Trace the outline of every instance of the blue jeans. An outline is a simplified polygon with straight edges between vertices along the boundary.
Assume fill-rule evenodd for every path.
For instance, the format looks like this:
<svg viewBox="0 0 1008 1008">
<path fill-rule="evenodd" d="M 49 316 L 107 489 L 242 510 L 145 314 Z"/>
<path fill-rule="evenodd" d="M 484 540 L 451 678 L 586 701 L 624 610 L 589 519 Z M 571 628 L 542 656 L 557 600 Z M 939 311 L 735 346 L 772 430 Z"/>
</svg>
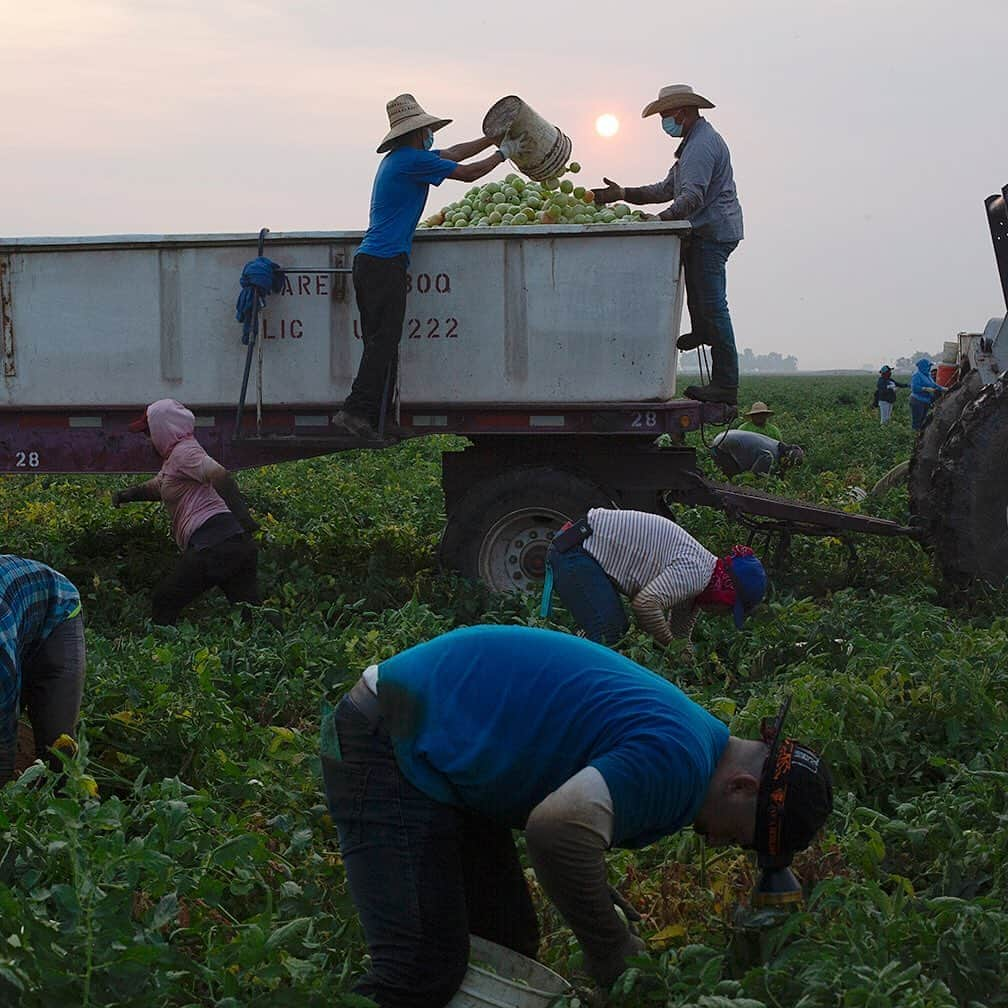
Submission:
<svg viewBox="0 0 1008 1008">
<path fill-rule="evenodd" d="M 389 736 L 381 722 L 372 727 L 351 698 L 345 696 L 331 714 L 340 752 L 322 753 L 322 767 L 328 805 L 337 830 L 350 892 L 357 909 L 371 957 L 371 969 L 353 989 L 386 1008 L 440 1008 L 454 996 L 467 967 L 470 932 L 531 957 L 537 954 L 539 939 L 537 920 L 510 829 L 458 808 L 432 800 L 409 783 L 397 766 Z"/>
<path fill-rule="evenodd" d="M 921 429 L 925 421 L 928 411 L 932 405 L 931 402 L 925 402 L 917 399 L 911 396 L 909 400 L 912 429 L 917 430 Z"/>
<path fill-rule="evenodd" d="M 606 644 L 613 644 L 625 634 L 628 628 L 628 621 L 621 598 L 609 577 L 595 559 L 580 546 L 576 546 L 563 553 L 551 547 L 547 555 L 547 561 L 553 572 L 554 588 L 563 603 L 590 640 Z"/>
<path fill-rule="evenodd" d="M 684 265 L 687 300 L 694 335 L 711 345 L 711 383 L 724 388 L 738 388 L 738 362 L 736 344 L 726 296 L 726 261 L 737 246 L 738 242 L 723 242 L 694 236 L 685 244 Z"/>
</svg>

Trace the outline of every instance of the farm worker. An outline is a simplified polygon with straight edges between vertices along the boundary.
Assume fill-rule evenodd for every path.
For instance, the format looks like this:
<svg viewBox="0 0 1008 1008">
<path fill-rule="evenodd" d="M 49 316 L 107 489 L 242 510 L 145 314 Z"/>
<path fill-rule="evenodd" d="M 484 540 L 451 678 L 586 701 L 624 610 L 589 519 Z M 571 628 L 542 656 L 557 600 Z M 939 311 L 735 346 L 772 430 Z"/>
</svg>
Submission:
<svg viewBox="0 0 1008 1008">
<path fill-rule="evenodd" d="M 775 413 L 762 401 L 756 401 L 748 412 L 743 414 L 747 419 L 738 426 L 738 430 L 760 433 L 781 442 L 783 436 L 777 426 L 768 420 Z"/>
<path fill-rule="evenodd" d="M 664 181 L 640 187 L 623 187 L 604 177 L 605 187 L 591 190 L 598 205 L 620 200 L 639 205 L 672 201 L 656 218 L 662 220 L 688 220 L 693 229 L 683 251 L 686 293 L 693 330 L 678 337 L 678 350 L 690 351 L 704 344 L 711 345 L 712 366 L 711 383 L 706 386 L 691 386 L 685 389 L 686 396 L 695 400 L 737 404 L 738 363 L 735 339 L 726 296 L 726 262 L 743 237 L 742 212 L 735 186 L 729 150 L 723 138 L 698 111 L 716 107 L 686 84 L 662 87 L 656 99 L 643 108 L 642 117 L 660 114 L 662 130 L 674 139 L 682 138 L 675 152 L 676 159 Z"/>
<path fill-rule="evenodd" d="M 733 612 L 737 629 L 765 594 L 767 579 L 761 563 L 748 547 L 737 546 L 723 558 L 718 558 L 671 519 L 640 511 L 596 508 L 554 537 L 547 555 L 547 574 L 540 615 L 547 617 L 553 588 L 589 639 L 612 645 L 626 633 L 629 624 L 619 595 L 627 596 L 639 626 L 664 646 L 679 638 L 689 641 L 700 610 Z"/>
<path fill-rule="evenodd" d="M 890 421 L 896 396 L 895 388 L 905 388 L 910 387 L 905 383 L 900 383 L 893 378 L 892 367 L 885 365 L 880 369 L 875 392 L 875 402 L 880 412 L 880 425 L 887 425 Z"/>
<path fill-rule="evenodd" d="M 798 445 L 788 444 L 760 433 L 736 429 L 721 433 L 712 440 L 710 451 L 715 464 L 728 476 L 734 476 L 746 472 L 765 474 L 777 471 L 781 472 L 804 461 L 804 450 Z"/>
<path fill-rule="evenodd" d="M 76 587 L 62 574 L 44 564 L 15 555 L 0 555 L 0 742 L 0 785 L 8 783 L 14 772 L 19 711 L 24 708 L 30 717 L 38 757 L 43 759 L 61 735 L 73 736 L 82 698 L 85 670 L 85 644 L 80 595 Z M 52 767 L 58 769 L 58 757 L 49 756 Z"/>
<path fill-rule="evenodd" d="M 163 463 L 158 475 L 141 485 L 113 492 L 113 506 L 138 501 L 162 500 L 171 517 L 172 532 L 181 553 L 174 571 L 155 588 L 152 597 L 152 620 L 158 624 L 175 624 L 183 608 L 215 585 L 222 589 L 230 602 L 255 605 L 262 601 L 257 578 L 257 548 L 251 534 L 258 529 L 232 475 L 208 454 L 194 437 L 195 418 L 192 412 L 175 399 L 161 399 L 148 406 L 143 417 L 130 425 L 130 430 L 147 432 Z"/>
<path fill-rule="evenodd" d="M 440 185 L 446 178 L 471 183 L 522 151 L 525 140 L 505 137 L 492 155 L 469 164 L 458 163 L 485 150 L 494 143 L 484 136 L 440 150 L 433 150 L 434 132 L 452 121 L 427 114 L 411 94 L 400 94 L 386 104 L 390 129 L 376 150 L 386 154 L 380 164 L 373 184 L 368 228 L 353 260 L 353 278 L 364 350 L 351 391 L 332 423 L 358 438 L 377 439 L 380 412 L 387 387 L 390 399 L 396 382 L 398 347 L 404 322 L 407 291 L 407 272 L 414 232 L 422 214 L 431 185 Z"/>
<path fill-rule="evenodd" d="M 917 430 L 922 428 L 928 411 L 934 400 L 934 393 L 947 391 L 946 387 L 939 384 L 930 376 L 931 362 L 926 359 L 920 359 L 916 365 L 916 369 L 911 377 L 910 388 L 910 406 L 912 429 Z"/>
<path fill-rule="evenodd" d="M 526 627 L 485 625 L 453 630 L 370 667 L 322 721 L 322 766 L 328 804 L 337 828 L 346 875 L 371 956 L 370 969 L 354 989 L 386 1008 L 438 1008 L 452 999 L 466 968 L 470 932 L 534 958 L 539 939 L 537 922 L 511 831 L 524 830 L 527 853 L 539 883 L 581 942 L 586 970 L 605 987 L 625 970 L 625 959 L 645 947 L 615 912 L 604 859 L 608 848 L 641 848 L 691 825 L 713 845 L 740 845 L 783 864 L 812 841 L 832 809 L 832 784 L 825 760 L 777 732 L 775 743 L 732 737 L 724 724 L 666 680 L 607 647 L 567 634 Z"/>
</svg>

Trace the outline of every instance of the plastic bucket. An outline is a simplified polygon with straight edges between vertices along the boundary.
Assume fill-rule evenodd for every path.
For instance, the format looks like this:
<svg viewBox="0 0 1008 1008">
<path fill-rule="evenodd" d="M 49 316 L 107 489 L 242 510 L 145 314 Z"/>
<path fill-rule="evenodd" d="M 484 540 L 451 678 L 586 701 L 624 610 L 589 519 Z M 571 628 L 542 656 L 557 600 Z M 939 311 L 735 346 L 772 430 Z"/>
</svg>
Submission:
<svg viewBox="0 0 1008 1008">
<path fill-rule="evenodd" d="M 946 364 L 942 363 L 937 365 L 937 384 L 947 387 L 953 384 L 957 379 L 957 366 L 953 364 Z"/>
<path fill-rule="evenodd" d="M 571 140 L 555 126 L 549 123 L 517 96 L 511 95 L 498 100 L 487 112 L 482 124 L 484 135 L 498 142 L 507 133 L 513 138 L 525 137 L 527 149 L 513 162 L 527 176 L 538 182 L 560 174 L 569 161 L 572 148 Z"/>
<path fill-rule="evenodd" d="M 570 990 L 569 984 L 561 976 L 539 963 L 518 953 L 474 935 L 470 935 L 470 962 L 459 989 L 446 1008 L 546 1008 L 554 999 Z"/>
</svg>

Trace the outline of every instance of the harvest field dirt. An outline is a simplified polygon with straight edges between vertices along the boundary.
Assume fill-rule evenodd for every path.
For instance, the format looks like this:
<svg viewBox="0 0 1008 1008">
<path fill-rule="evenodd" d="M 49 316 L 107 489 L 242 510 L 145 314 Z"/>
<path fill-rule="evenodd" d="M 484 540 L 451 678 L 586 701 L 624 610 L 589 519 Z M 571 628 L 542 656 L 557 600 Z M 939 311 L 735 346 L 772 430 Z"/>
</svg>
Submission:
<svg viewBox="0 0 1008 1008">
<path fill-rule="evenodd" d="M 112 509 L 108 494 L 128 478 L 4 477 L 0 485 L 3 550 L 44 560 L 74 579 L 84 599 L 89 661 L 79 758 L 69 763 L 65 793 L 37 766 L 0 795 L 0 1005 L 178 1006 L 331 1008 L 365 1003 L 347 992 L 365 954 L 321 792 L 317 738 L 322 695 L 351 683 L 366 665 L 458 625 L 483 621 L 540 624 L 534 598 L 496 597 L 436 571 L 435 552 L 443 519 L 438 453 L 453 442 L 435 437 L 383 452 L 364 452 L 247 472 L 239 479 L 262 526 L 261 570 L 270 605 L 284 617 L 283 633 L 263 623 L 249 628 L 216 596 L 176 629 L 154 628 L 146 621 L 150 588 L 174 555 L 161 505 Z M 746 941 L 731 927 L 734 903 L 749 892 L 753 870 L 740 851 L 704 852 L 690 831 L 637 853 L 613 852 L 610 879 L 641 910 L 652 949 L 616 986 L 612 1004 L 754 1008 L 860 1006 L 864 1008 L 1008 1005 L 1008 595 L 991 589 L 952 592 L 934 573 L 927 554 L 908 540 L 860 539 L 855 571 L 841 542 L 798 540 L 749 630 L 736 636 L 725 618 L 702 618 L 695 636 L 695 660 L 632 629 L 619 650 L 672 680 L 747 735 L 792 691 L 789 732 L 823 749 L 834 769 L 837 806 L 822 842 L 796 862 L 808 890 L 807 908 L 758 940 Z M 868 407 L 875 376 L 745 379 L 741 401 L 766 400 L 787 439 L 806 446 L 807 464 L 766 489 L 906 521 L 906 490 L 855 504 L 849 488 L 868 488 L 912 448 L 904 393 L 888 429 Z M 536 893 L 543 926 L 542 961 L 576 977 L 580 956 L 569 932 Z M 715 512 L 676 508 L 676 519 L 712 548 L 745 540 L 745 531 Z M 549 626 L 571 629 L 561 609 Z"/>
</svg>

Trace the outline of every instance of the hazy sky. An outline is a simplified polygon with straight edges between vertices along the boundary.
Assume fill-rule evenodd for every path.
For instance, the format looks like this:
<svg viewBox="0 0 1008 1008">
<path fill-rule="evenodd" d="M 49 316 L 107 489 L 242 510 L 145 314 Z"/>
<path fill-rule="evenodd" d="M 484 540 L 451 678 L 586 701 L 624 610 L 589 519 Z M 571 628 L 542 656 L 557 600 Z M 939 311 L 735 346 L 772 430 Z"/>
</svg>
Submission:
<svg viewBox="0 0 1008 1008">
<path fill-rule="evenodd" d="M 1005 312 L 981 200 L 1008 182 L 1008 91 L 1004 59 L 1008 38 L 1004 0 L 964 0 L 950 5 L 917 0 L 794 0 L 614 3 L 338 3 L 320 0 L 0 0 L 0 58 L 3 80 L 0 152 L 0 235 L 22 235 L 352 229 L 363 228 L 388 97 L 410 90 L 429 111 L 456 120 L 437 137 L 445 144 L 476 137 L 486 109 L 503 94 L 516 93 L 571 136 L 585 184 L 599 184 L 603 173 L 627 186 L 664 178 L 675 150 L 656 118 L 641 120 L 640 111 L 665 83 L 688 82 L 718 105 L 708 115 L 731 149 L 748 235 L 728 264 L 728 286 L 739 348 L 797 354 L 803 368 L 858 366 L 928 348 Z M 595 136 L 593 122 L 602 111 L 617 114 L 623 128 L 609 141 Z M 448 182 L 431 192 L 430 212 L 462 194 L 462 184 Z"/>
</svg>

